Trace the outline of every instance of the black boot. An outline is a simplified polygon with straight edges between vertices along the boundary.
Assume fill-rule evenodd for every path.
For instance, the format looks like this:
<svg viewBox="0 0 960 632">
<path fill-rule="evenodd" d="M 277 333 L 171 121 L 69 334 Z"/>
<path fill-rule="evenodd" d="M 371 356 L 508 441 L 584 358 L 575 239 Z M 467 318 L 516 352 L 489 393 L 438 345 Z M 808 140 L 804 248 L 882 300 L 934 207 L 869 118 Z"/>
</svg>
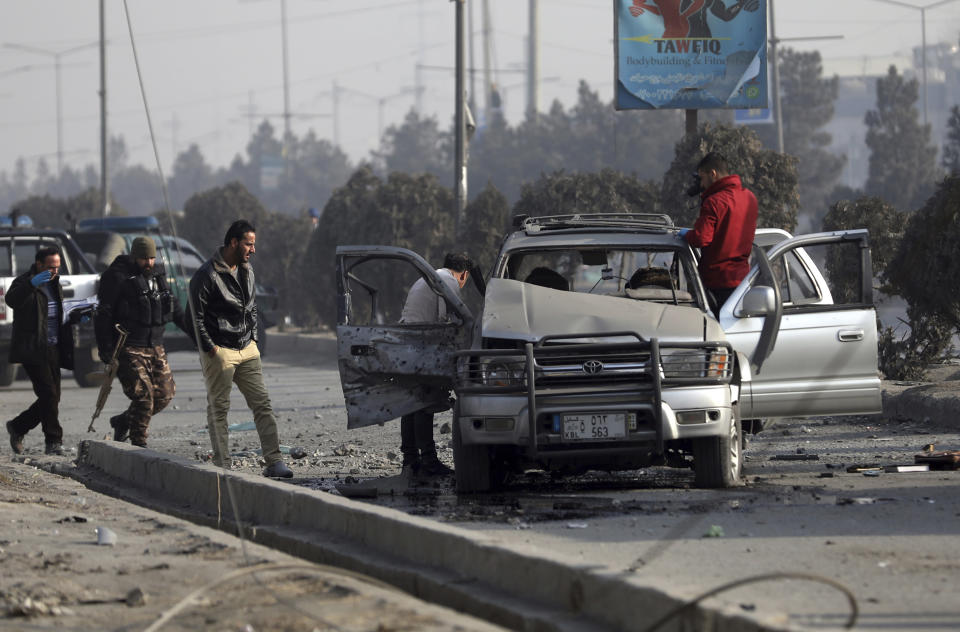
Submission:
<svg viewBox="0 0 960 632">
<path fill-rule="evenodd" d="M 426 453 L 421 456 L 418 474 L 422 476 L 437 477 L 452 476 L 455 472 L 439 460 L 438 455 L 434 452 Z"/>
<path fill-rule="evenodd" d="M 113 439 L 116 441 L 123 442 L 127 440 L 129 436 L 129 424 L 126 419 L 124 414 L 114 416 L 110 418 L 110 426 L 114 429 L 114 435 Z"/>
</svg>

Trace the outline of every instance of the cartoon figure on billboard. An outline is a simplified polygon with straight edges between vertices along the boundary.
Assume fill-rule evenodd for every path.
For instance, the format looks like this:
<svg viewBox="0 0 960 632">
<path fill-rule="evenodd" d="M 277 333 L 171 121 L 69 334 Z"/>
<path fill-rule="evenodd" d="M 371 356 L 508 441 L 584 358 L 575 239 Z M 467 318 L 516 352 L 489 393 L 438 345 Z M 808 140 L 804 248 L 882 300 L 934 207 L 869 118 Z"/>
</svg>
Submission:
<svg viewBox="0 0 960 632">
<path fill-rule="evenodd" d="M 665 28 L 663 38 L 687 37 L 710 38 L 712 36 L 706 15 L 707 10 L 724 22 L 730 22 L 743 10 L 751 12 L 756 11 L 759 7 L 760 0 L 740 0 L 728 8 L 722 0 L 633 0 L 633 4 L 628 10 L 633 17 L 639 17 L 646 10 L 663 18 Z"/>
<path fill-rule="evenodd" d="M 758 0 L 616 0 L 617 14 L 617 108 L 748 108 L 765 107 L 765 89 L 747 91 L 740 89 L 751 80 L 766 81 L 766 4 Z"/>
</svg>

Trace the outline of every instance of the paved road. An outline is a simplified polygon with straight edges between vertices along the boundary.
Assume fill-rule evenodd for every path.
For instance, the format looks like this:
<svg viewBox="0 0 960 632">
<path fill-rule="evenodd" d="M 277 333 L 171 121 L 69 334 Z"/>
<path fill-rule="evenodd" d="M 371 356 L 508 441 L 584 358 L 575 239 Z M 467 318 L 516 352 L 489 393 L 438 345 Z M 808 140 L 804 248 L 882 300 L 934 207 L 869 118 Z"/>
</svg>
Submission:
<svg viewBox="0 0 960 632">
<path fill-rule="evenodd" d="M 747 484 L 731 491 L 693 490 L 689 471 L 658 468 L 618 475 L 590 475 L 558 482 L 532 473 L 515 482 L 507 492 L 482 498 L 457 499 L 448 480 L 420 486 L 376 502 L 489 534 L 510 542 L 526 543 L 582 559 L 583 563 L 611 570 L 690 598 L 726 582 L 770 572 L 802 572 L 836 580 L 853 592 L 862 611 L 858 629 L 935 630 L 960 628 L 960 556 L 955 545 L 960 526 L 960 472 L 899 473 L 870 476 L 845 471 L 847 466 L 860 463 L 907 464 L 928 443 L 940 449 L 960 449 L 960 436 L 953 430 L 890 422 L 880 418 L 826 419 L 782 422 L 753 439 L 748 449 Z M 338 376 L 328 356 L 297 363 L 288 357 L 268 359 L 264 372 L 281 424 L 281 442 L 308 455 L 290 462 L 299 484 L 331 491 L 336 483 L 395 476 L 399 470 L 396 424 L 347 432 Z M 848 615 L 848 603 L 838 590 L 810 581 L 766 581 L 720 595 L 715 603 L 774 622 L 826 629 L 841 625 Z M 204 423 L 204 393 L 195 356 L 177 353 L 172 358 L 179 391 L 171 409 L 157 417 L 151 426 L 150 447 L 194 458 L 203 458 L 209 452 Z M 84 438 L 95 391 L 78 389 L 65 380 L 62 414 L 69 444 Z M 256 434 L 242 429 L 251 418 L 237 394 L 229 422 L 240 425 L 230 438 L 240 469 L 257 471 Z M 28 383 L 20 382 L 3 394 L 2 413 L 8 417 L 29 401 Z M 123 403 L 118 390 L 97 426 L 102 432 Z M 450 462 L 449 436 L 441 431 L 449 416 L 436 419 L 442 458 Z M 806 461 L 770 460 L 777 455 L 810 455 Z M 43 442 L 35 432 L 28 437 L 28 446 L 37 451 Z"/>
</svg>

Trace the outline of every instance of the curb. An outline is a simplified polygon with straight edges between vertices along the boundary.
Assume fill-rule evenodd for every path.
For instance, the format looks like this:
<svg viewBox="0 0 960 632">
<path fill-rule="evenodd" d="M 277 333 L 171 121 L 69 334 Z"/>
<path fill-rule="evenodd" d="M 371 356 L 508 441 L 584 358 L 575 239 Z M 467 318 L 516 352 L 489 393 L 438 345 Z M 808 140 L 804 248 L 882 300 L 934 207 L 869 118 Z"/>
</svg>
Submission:
<svg viewBox="0 0 960 632">
<path fill-rule="evenodd" d="M 883 392 L 883 417 L 894 420 L 905 420 L 952 429 L 960 429 L 960 380 L 911 387 L 898 393 Z"/>
<path fill-rule="evenodd" d="M 227 486 L 239 503 L 239 519 L 250 539 L 314 561 L 332 564 L 370 575 L 419 597 L 512 629 L 555 631 L 617 630 L 644 631 L 653 622 L 687 601 L 623 574 L 569 559 L 541 549 L 504 544 L 491 537 L 390 509 L 284 483 L 115 442 L 87 440 L 80 443 L 76 475 L 87 484 L 147 506 L 225 530 L 236 530 Z M 750 632 L 790 630 L 779 621 L 755 622 L 730 607 L 722 611 L 697 606 L 672 619 L 662 630 L 711 630 L 715 632 Z"/>
</svg>

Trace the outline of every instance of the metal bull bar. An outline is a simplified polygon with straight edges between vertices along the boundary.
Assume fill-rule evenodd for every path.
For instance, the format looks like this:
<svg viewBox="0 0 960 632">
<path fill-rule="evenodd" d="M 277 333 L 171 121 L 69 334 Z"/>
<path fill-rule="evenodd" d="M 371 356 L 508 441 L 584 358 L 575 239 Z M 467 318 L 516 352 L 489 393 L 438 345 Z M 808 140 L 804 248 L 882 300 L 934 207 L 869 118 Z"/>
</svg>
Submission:
<svg viewBox="0 0 960 632">
<path fill-rule="evenodd" d="M 672 385 L 730 383 L 733 359 L 731 344 L 727 342 L 669 342 L 669 348 L 703 349 L 705 361 L 699 366 L 701 375 L 682 375 L 672 368 L 669 375 L 665 376 L 664 361 L 659 338 L 645 340 L 635 332 L 605 332 L 601 334 L 584 334 L 547 336 L 536 342 L 525 342 L 522 349 L 466 350 L 457 352 L 458 362 L 456 389 L 457 394 L 525 394 L 527 398 L 528 422 L 527 452 L 532 459 L 538 455 L 537 426 L 539 404 L 537 388 L 549 379 L 550 366 L 542 361 L 570 356 L 572 364 L 580 364 L 592 358 L 617 359 L 618 365 L 629 367 L 619 372 L 611 372 L 607 380 L 599 379 L 596 384 L 584 384 L 582 380 L 564 390 L 564 395 L 624 394 L 623 384 L 642 382 L 649 395 L 642 403 L 644 408 L 648 407 L 653 420 L 656 448 L 662 454 L 664 447 L 662 392 L 664 382 Z M 547 346 L 551 342 L 566 339 L 629 337 L 638 341 L 627 343 L 576 343 Z M 481 375 L 487 362 L 504 370 L 508 377 L 504 384 L 486 384 Z M 725 365 L 718 368 L 711 358 L 710 349 L 724 348 L 727 352 Z M 580 378 L 589 378 L 582 369 Z"/>
</svg>

